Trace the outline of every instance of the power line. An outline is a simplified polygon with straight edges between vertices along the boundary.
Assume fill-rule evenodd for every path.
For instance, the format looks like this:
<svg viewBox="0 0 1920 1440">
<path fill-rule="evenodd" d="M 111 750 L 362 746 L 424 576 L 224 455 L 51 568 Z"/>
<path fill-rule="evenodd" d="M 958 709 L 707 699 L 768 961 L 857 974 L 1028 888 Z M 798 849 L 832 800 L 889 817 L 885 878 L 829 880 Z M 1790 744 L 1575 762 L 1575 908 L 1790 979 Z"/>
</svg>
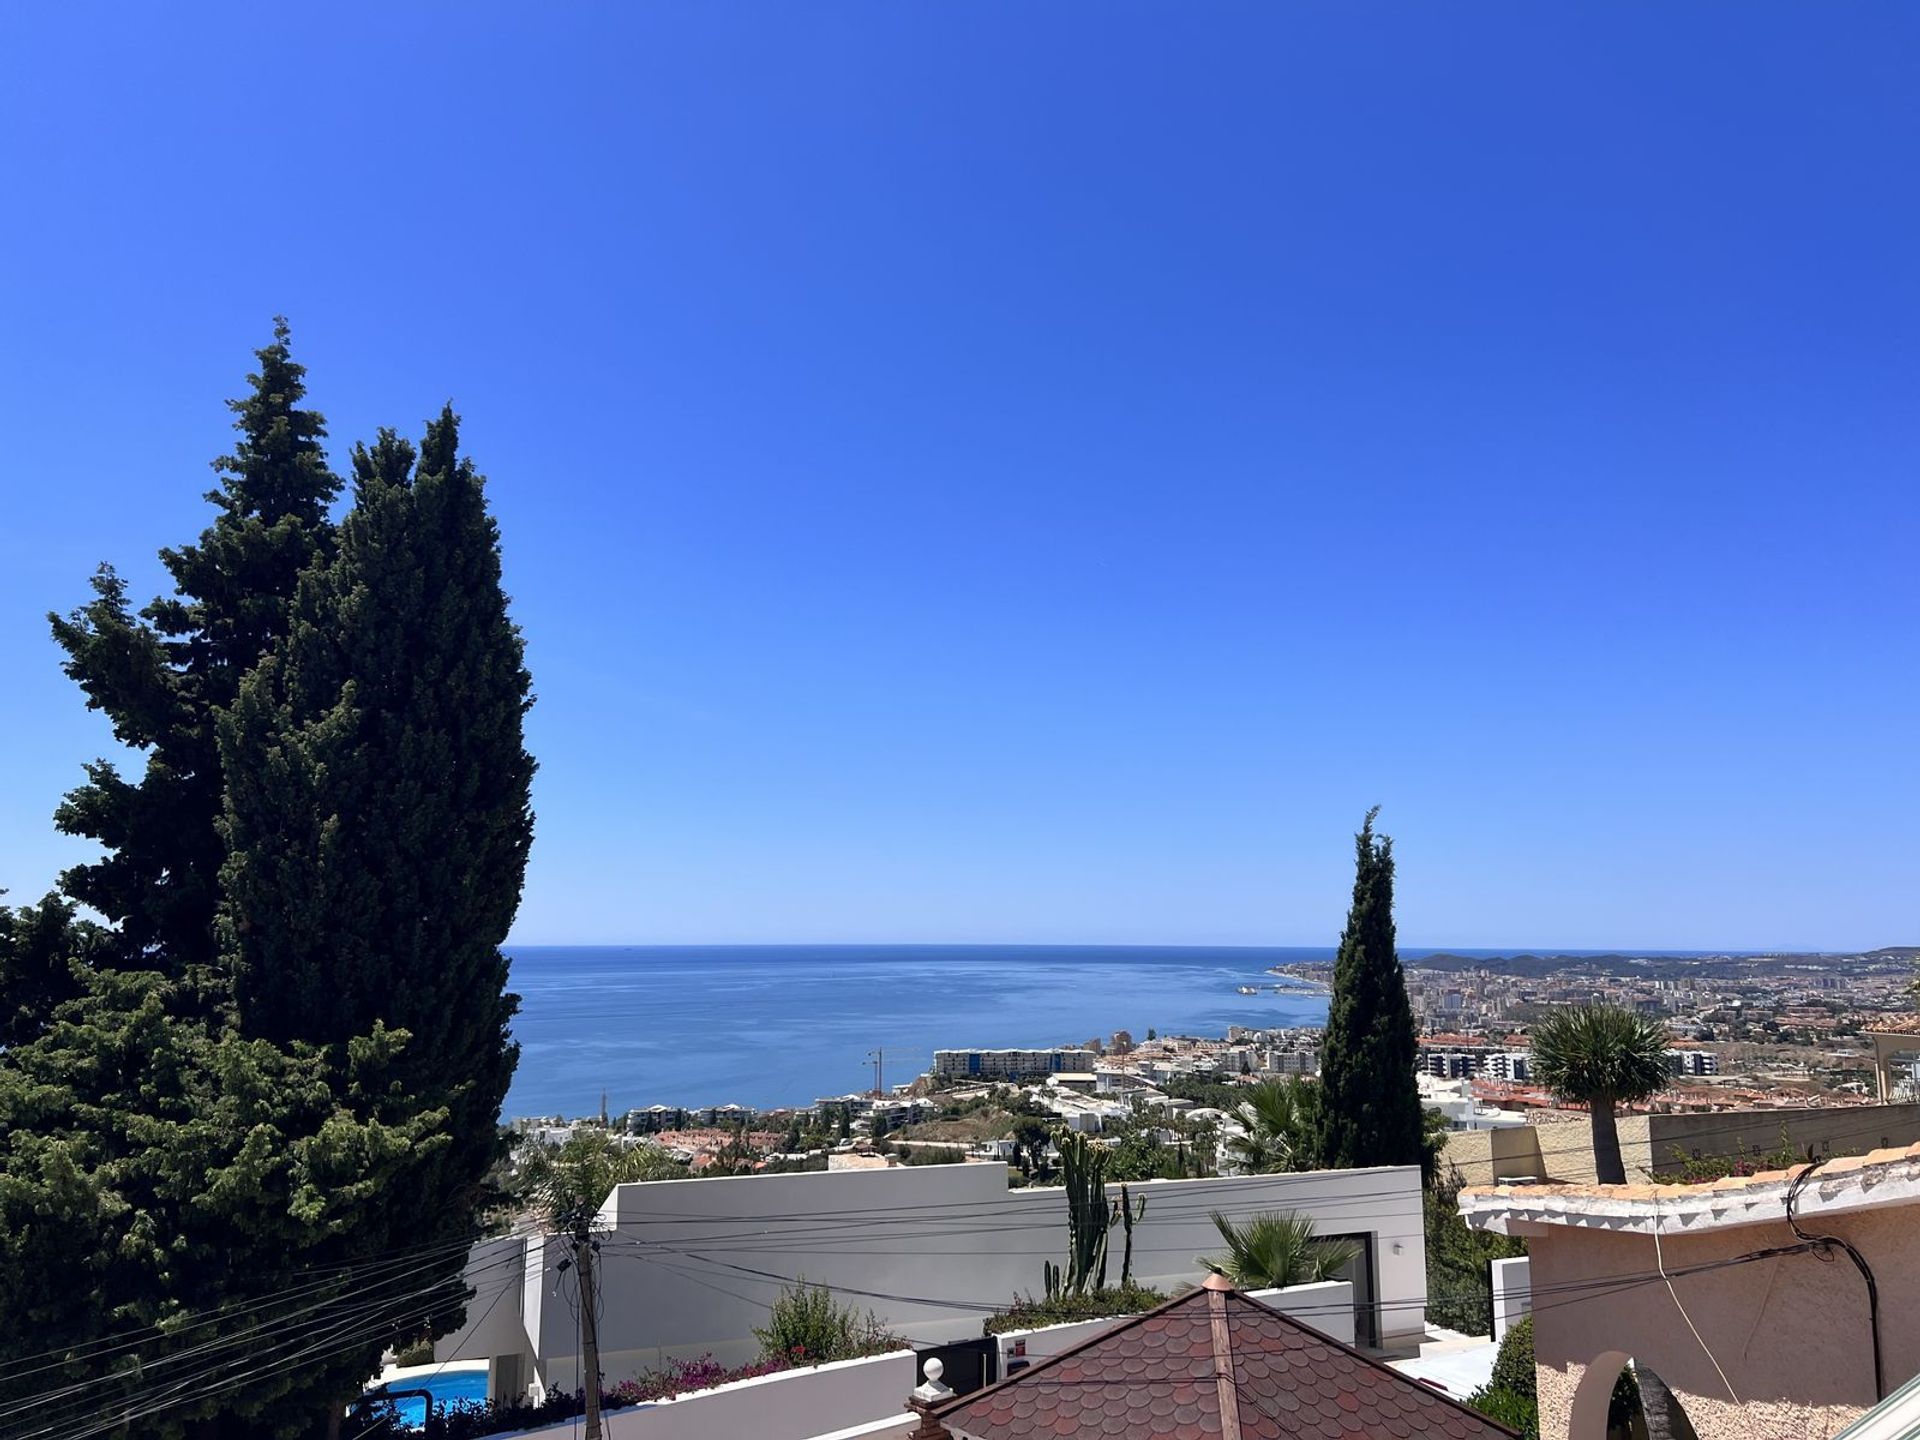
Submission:
<svg viewBox="0 0 1920 1440">
<path fill-rule="evenodd" d="M 224 1305 L 111 1333 L 76 1346 L 58 1346 L 14 1357 L 7 1365 L 0 1365 L 0 1381 L 15 1379 L 148 1344 L 174 1339 L 186 1332 L 225 1319 L 238 1318 L 252 1309 L 308 1294 L 351 1279 L 360 1279 L 427 1254 L 457 1254 L 489 1239 L 525 1238 L 512 1229 L 502 1235 L 472 1237 L 386 1251 L 363 1260 L 324 1268 L 298 1284 L 279 1290 L 231 1301 Z M 44 1359 L 59 1356 L 49 1363 L 21 1369 L 21 1362 Z"/>
<path fill-rule="evenodd" d="M 166 1354 L 148 1363 L 135 1362 L 142 1373 L 160 1370 L 196 1356 L 239 1345 L 255 1343 L 261 1338 L 286 1328 L 301 1317 L 336 1305 L 345 1297 L 334 1295 L 315 1303 L 255 1325 Z M 91 1389 L 115 1377 L 110 1373 L 90 1377 L 40 1394 L 35 1400 L 44 1402 L 71 1393 Z M 376 1282 L 376 1287 L 410 1279 L 425 1271 L 437 1268 L 440 1262 L 436 1260 L 414 1265 L 409 1269 Z M 463 1271 L 435 1283 L 435 1288 L 457 1286 L 466 1289 L 466 1277 Z M 16 1403 L 0 1410 L 0 1420 L 29 1407 L 25 1403 Z M 484 1269 L 515 1261 L 518 1257 L 501 1257 Z"/>
<path fill-rule="evenodd" d="M 193 1395 L 181 1396 L 182 1386 L 220 1372 L 222 1365 L 212 1366 L 200 1376 L 172 1384 L 141 1409 L 125 1403 L 119 1412 L 93 1427 L 70 1436 L 70 1440 L 82 1440 L 198 1398 L 224 1392 L 269 1368 L 269 1364 L 289 1365 L 323 1350 L 365 1316 L 354 1316 L 327 1328 L 314 1343 L 302 1350 L 274 1361 L 272 1357 L 304 1337 L 295 1337 L 271 1348 L 257 1363 Z M 1817 1246 L 1809 1244 L 1767 1249 L 1668 1271 L 1664 1277 L 1659 1271 L 1610 1277 L 1540 1288 L 1535 1295 L 1552 1297 L 1567 1291 L 1565 1298 L 1537 1300 L 1532 1309 L 1537 1313 L 1576 1303 L 1589 1303 L 1605 1296 L 1668 1279 L 1684 1277 L 1787 1254 L 1806 1253 Z M 837 1293 L 949 1308 L 997 1309 L 1001 1307 L 960 1301 L 911 1296 L 828 1284 L 822 1287 Z M 737 1265 L 693 1253 L 660 1246 L 681 1258 L 736 1271 L 761 1280 L 795 1283 L 799 1278 Z M 635 1251 L 637 1256 L 699 1283 L 708 1283 L 642 1248 Z M 1422 1308 L 1435 1297 L 1430 1296 L 1417 1300 L 1375 1303 L 1379 1310 Z M 1297 1307 L 1288 1311 L 1296 1317 L 1311 1313 L 1338 1313 L 1351 1309 L 1347 1306 Z M 15 1440 L 27 1440 L 56 1433 L 65 1420 L 55 1421 L 55 1427 L 22 1432 Z M 325 1353 L 337 1353 L 367 1342 L 363 1333 Z M 511 1287 L 503 1286 L 487 1309 L 488 1314 Z M 1130 1377 L 1101 1383 L 1142 1383 Z M 749 1303 L 759 1303 L 729 1291 L 721 1290 Z M 385 1301 L 371 1308 L 384 1308 Z M 439 1287 L 427 1287 L 423 1294 Z"/>
<path fill-rule="evenodd" d="M 392 1332 L 398 1308 L 421 1299 L 438 1295 L 443 1304 L 452 1301 L 447 1280 L 437 1280 L 404 1294 L 354 1298 L 344 1313 L 314 1317 L 295 1327 L 290 1317 L 252 1331 L 242 1331 L 202 1345 L 196 1363 L 177 1378 L 107 1403 L 129 1404 L 141 1395 L 186 1396 L 172 1404 L 199 1397 L 194 1388 L 222 1371 L 235 1357 L 232 1352 L 243 1349 L 251 1358 L 266 1359 L 314 1335 L 330 1336 L 354 1330 L 354 1338 L 345 1348 L 355 1347 Z M 66 1426 L 90 1410 L 98 1410 L 98 1401 L 75 1390 L 95 1390 L 117 1378 L 109 1374 L 82 1386 L 68 1386 L 19 1401 L 3 1414 L 35 1413 L 25 1429 L 12 1431 L 12 1440 L 61 1434 Z M 290 1328 L 294 1330 L 263 1350 L 255 1349 L 261 1339 Z M 500 1257 L 489 1268 L 514 1264 L 517 1257 Z M 155 1362 L 149 1369 L 163 1368 L 169 1358 L 186 1358 L 187 1352 Z M 467 1286 L 459 1285 L 460 1303 L 464 1304 Z"/>
</svg>

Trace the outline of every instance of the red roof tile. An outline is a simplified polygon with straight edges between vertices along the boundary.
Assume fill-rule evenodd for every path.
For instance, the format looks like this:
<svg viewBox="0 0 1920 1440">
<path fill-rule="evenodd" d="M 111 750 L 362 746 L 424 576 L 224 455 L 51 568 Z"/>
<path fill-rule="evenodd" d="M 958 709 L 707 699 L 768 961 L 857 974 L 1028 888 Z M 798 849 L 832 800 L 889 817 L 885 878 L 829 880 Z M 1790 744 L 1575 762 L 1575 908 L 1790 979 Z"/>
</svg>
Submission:
<svg viewBox="0 0 1920 1440">
<path fill-rule="evenodd" d="M 1511 1440 L 1513 1432 L 1303 1324 L 1228 1289 L 1201 1288 L 1117 1325 L 990 1388 L 951 1401 L 934 1413 L 955 1437 L 977 1440 L 1236 1440 L 1380 1440 Z"/>
</svg>

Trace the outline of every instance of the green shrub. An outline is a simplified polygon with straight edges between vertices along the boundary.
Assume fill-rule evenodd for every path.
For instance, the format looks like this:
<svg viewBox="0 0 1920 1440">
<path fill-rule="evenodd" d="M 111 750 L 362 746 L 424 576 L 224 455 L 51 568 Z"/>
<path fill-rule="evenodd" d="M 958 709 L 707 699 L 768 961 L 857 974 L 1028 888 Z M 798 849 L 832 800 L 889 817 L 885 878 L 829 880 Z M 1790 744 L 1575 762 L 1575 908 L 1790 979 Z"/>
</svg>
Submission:
<svg viewBox="0 0 1920 1440">
<path fill-rule="evenodd" d="M 802 1278 L 795 1287 L 784 1289 L 774 1304 L 766 1327 L 753 1329 L 764 1359 L 792 1365 L 815 1365 L 906 1348 L 906 1343 L 890 1333 L 872 1312 L 839 1305 L 828 1286 L 811 1286 Z"/>
<path fill-rule="evenodd" d="M 1526 1440 L 1539 1440 L 1538 1401 L 1532 1396 L 1493 1384 L 1468 1396 L 1467 1404 L 1489 1419 L 1515 1430 Z"/>
<path fill-rule="evenodd" d="M 433 1364 L 434 1360 L 434 1345 L 432 1339 L 421 1339 L 400 1347 L 395 1354 L 395 1364 L 400 1367 L 410 1367 Z"/>
<path fill-rule="evenodd" d="M 1713 1154 L 1692 1154 L 1678 1145 L 1669 1146 L 1673 1159 L 1672 1168 L 1654 1174 L 1652 1178 L 1659 1184 L 1682 1184 L 1705 1183 L 1733 1176 L 1749 1176 L 1766 1171 L 1783 1170 L 1805 1162 L 1806 1157 L 1795 1148 L 1787 1129 L 1783 1124 L 1778 1145 L 1771 1151 L 1753 1152 L 1742 1140 L 1731 1155 Z"/>
<path fill-rule="evenodd" d="M 896 1147 L 895 1152 L 906 1166 L 915 1166 L 964 1163 L 966 1157 L 965 1149 L 955 1146 L 938 1146 L 914 1145 Z"/>
<path fill-rule="evenodd" d="M 1169 1297 L 1147 1287 L 1130 1285 L 1125 1287 L 1113 1286 L 1080 1294 L 1063 1294 L 1052 1299 L 1018 1295 L 1008 1308 L 988 1318 L 984 1324 L 989 1335 L 1103 1318 L 1129 1316 L 1153 1309 Z"/>
<path fill-rule="evenodd" d="M 1424 1191 L 1427 1296 L 1426 1317 L 1429 1323 L 1471 1335 L 1488 1333 L 1492 1300 L 1488 1279 L 1489 1261 L 1526 1254 L 1522 1240 L 1470 1228 L 1459 1213 L 1457 1197 L 1463 1182 L 1457 1169 L 1449 1165 Z"/>
<path fill-rule="evenodd" d="M 1506 1390 L 1534 1402 L 1537 1398 L 1533 1317 L 1529 1314 L 1513 1325 L 1501 1341 L 1488 1386 L 1488 1390 Z"/>
</svg>

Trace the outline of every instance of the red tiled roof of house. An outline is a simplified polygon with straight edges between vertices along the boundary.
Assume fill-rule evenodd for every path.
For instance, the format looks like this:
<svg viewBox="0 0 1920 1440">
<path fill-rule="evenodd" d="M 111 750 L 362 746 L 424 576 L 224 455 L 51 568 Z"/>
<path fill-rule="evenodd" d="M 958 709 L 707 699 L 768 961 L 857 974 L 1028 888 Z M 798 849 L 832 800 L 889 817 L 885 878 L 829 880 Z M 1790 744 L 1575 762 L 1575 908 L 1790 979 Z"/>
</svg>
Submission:
<svg viewBox="0 0 1920 1440">
<path fill-rule="evenodd" d="M 1390 1440 L 1512 1440 L 1509 1431 L 1433 1390 L 1237 1292 L 1216 1276 L 1205 1286 L 1128 1320 L 983 1390 L 934 1409 L 933 1415 L 956 1440 L 1098 1440 L 1121 1436 L 1136 1440 Z"/>
<path fill-rule="evenodd" d="M 1897 1015 L 1880 1015 L 1872 1017 L 1860 1026 L 1863 1032 L 1871 1034 L 1920 1034 L 1920 1014 L 1901 1014 Z"/>
</svg>

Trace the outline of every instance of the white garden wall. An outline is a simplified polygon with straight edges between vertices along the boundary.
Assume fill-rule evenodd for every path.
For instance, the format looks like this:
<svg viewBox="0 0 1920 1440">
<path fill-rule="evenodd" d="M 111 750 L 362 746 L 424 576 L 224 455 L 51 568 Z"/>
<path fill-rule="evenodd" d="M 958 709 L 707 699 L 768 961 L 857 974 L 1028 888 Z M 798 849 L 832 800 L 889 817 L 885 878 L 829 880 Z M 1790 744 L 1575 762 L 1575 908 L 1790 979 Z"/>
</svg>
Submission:
<svg viewBox="0 0 1920 1440">
<path fill-rule="evenodd" d="M 851 1440 L 907 1433 L 914 1423 L 904 1404 L 917 1379 L 912 1352 L 898 1353 L 744 1380 L 653 1406 L 615 1412 L 607 1417 L 608 1440 L 710 1440 L 736 1436 L 764 1440 Z M 1252 1297 L 1346 1342 L 1352 1334 L 1351 1286 L 1341 1281 L 1251 1293 Z M 1025 1340 L 1027 1359 L 1038 1362 L 1121 1322 L 1111 1318 L 1009 1333 L 1001 1337 L 1003 1357 L 1016 1340 Z M 529 1438 L 577 1435 L 578 1421 L 523 1433 Z"/>
<path fill-rule="evenodd" d="M 918 1344 L 978 1336 L 983 1318 L 1018 1294 L 1043 1291 L 1042 1264 L 1063 1258 L 1067 1241 L 1064 1189 L 1007 1189 L 1003 1166 L 958 1165 L 649 1183 L 618 1187 L 602 1209 L 602 1369 L 609 1385 L 679 1357 L 711 1353 L 724 1364 L 744 1363 L 759 1350 L 752 1334 L 783 1287 L 802 1277 L 835 1288 L 842 1300 L 874 1311 L 895 1333 Z M 1290 1209 L 1312 1216 L 1322 1235 L 1365 1235 L 1385 1342 L 1400 1345 L 1424 1333 L 1424 1256 L 1419 1174 L 1412 1166 L 1379 1169 L 1144 1183 L 1129 1188 L 1149 1204 L 1134 1233 L 1134 1275 L 1140 1282 L 1172 1291 L 1202 1278 L 1197 1258 L 1222 1248 L 1207 1213 L 1216 1208 L 1240 1218 L 1263 1210 Z M 476 1281 L 475 1325 L 439 1342 L 436 1359 L 492 1359 L 515 1343 L 550 1388 L 577 1388 L 577 1327 L 570 1278 L 557 1275 L 558 1247 L 533 1244 L 517 1290 L 493 1274 Z M 1108 1278 L 1119 1278 L 1121 1235 L 1115 1229 Z M 492 1294 L 501 1301 L 484 1325 L 478 1319 Z M 497 1318 L 512 1307 L 519 1319 L 504 1331 Z"/>
</svg>

